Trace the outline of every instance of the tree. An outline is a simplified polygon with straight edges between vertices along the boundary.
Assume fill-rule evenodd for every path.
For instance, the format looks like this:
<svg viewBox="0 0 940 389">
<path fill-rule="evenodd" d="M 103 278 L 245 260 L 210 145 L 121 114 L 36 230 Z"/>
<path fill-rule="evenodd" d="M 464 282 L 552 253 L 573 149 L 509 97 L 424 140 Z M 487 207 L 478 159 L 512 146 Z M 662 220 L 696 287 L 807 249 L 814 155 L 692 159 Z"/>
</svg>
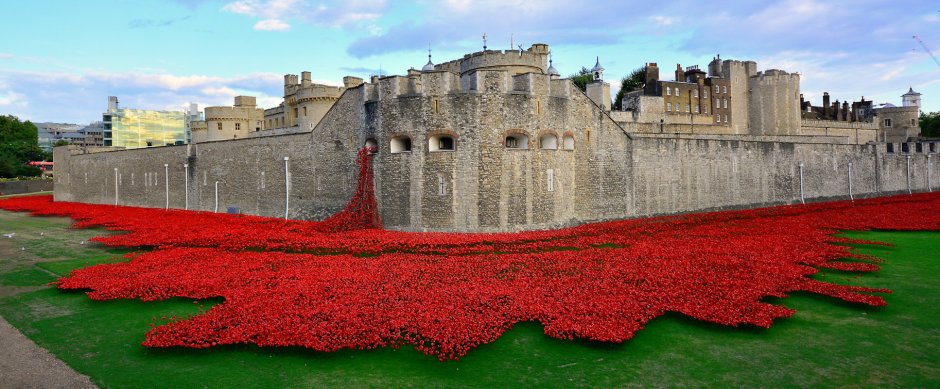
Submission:
<svg viewBox="0 0 940 389">
<path fill-rule="evenodd" d="M 921 129 L 921 133 L 923 137 L 940 137 L 940 111 L 929 113 L 921 112 L 919 119 L 919 125 Z"/>
<path fill-rule="evenodd" d="M 28 161 L 41 161 L 47 158 L 47 154 L 38 145 L 38 128 L 29 121 L 21 122 L 17 117 L 9 115 L 0 116 L 0 177 L 9 178 L 21 176 L 39 176 L 42 172 L 34 167 L 27 166 Z"/>
<path fill-rule="evenodd" d="M 65 146 L 70 144 L 69 141 L 62 139 L 58 140 L 53 144 L 53 147 Z"/>
<path fill-rule="evenodd" d="M 645 86 L 645 69 L 641 67 L 634 70 L 626 77 L 621 80 L 621 87 L 617 94 L 613 105 L 613 109 L 618 110 L 623 110 L 622 101 L 625 94 L 642 88 Z"/>
<path fill-rule="evenodd" d="M 569 79 L 573 82 L 584 92 L 586 92 L 586 86 L 593 81 L 593 74 L 590 70 L 583 66 L 580 71 L 577 73 L 569 76 Z"/>
</svg>

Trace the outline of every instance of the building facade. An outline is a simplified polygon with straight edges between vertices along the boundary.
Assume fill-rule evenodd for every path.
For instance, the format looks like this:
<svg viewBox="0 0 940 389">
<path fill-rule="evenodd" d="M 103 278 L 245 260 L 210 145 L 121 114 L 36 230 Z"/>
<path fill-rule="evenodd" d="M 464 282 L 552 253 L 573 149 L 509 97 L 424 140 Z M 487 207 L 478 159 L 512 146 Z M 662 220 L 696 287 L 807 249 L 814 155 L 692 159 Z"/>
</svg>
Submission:
<svg viewBox="0 0 940 389">
<path fill-rule="evenodd" d="M 185 113 L 181 111 L 163 111 L 123 108 L 119 107 L 118 97 L 110 96 L 107 112 L 102 115 L 103 131 L 103 145 L 108 147 L 137 148 L 185 144 L 186 138 Z"/>
</svg>

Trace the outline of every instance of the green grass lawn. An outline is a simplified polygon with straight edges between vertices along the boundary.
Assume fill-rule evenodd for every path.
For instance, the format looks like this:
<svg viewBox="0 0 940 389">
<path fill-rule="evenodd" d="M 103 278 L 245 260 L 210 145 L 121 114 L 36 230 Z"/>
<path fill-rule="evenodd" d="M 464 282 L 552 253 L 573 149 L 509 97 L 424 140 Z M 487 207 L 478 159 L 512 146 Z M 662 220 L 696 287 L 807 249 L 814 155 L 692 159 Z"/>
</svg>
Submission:
<svg viewBox="0 0 940 389">
<path fill-rule="evenodd" d="M 881 272 L 863 275 L 830 271 L 817 276 L 830 281 L 893 289 L 886 308 L 872 308 L 848 304 L 833 299 L 804 294 L 774 301 L 798 310 L 793 317 L 777 321 L 772 329 L 722 327 L 671 314 L 653 321 L 631 341 L 621 344 L 555 340 L 544 336 L 538 323 L 519 324 L 493 344 L 482 346 L 456 362 L 440 362 L 408 348 L 324 353 L 297 348 L 221 347 L 209 349 L 149 349 L 139 346 L 155 317 L 198 314 L 200 304 L 180 299 L 151 303 L 127 300 L 92 302 L 83 293 L 63 292 L 43 285 L 75 268 L 121 259 L 121 251 L 78 242 L 103 231 L 68 229 L 68 219 L 35 217 L 0 211 L 0 233 L 17 232 L 16 238 L 0 240 L 0 314 L 30 338 L 103 387 L 288 387 L 335 386 L 498 387 L 509 386 L 788 386 L 811 387 L 861 386 L 937 387 L 940 381 L 940 233 L 864 232 L 845 233 L 848 237 L 893 242 L 896 247 L 860 247 L 857 251 L 885 258 Z"/>
</svg>

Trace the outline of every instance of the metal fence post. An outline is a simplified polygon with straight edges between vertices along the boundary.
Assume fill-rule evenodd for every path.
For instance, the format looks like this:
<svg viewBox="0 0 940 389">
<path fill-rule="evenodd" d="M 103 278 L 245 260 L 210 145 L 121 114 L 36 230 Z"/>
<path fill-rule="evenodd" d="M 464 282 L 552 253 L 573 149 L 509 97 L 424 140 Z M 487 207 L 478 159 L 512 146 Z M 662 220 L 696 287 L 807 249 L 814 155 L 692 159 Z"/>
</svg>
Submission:
<svg viewBox="0 0 940 389">
<path fill-rule="evenodd" d="M 183 164 L 184 170 L 184 186 L 185 200 L 184 209 L 188 210 L 189 203 L 188 200 L 188 164 Z"/>
<path fill-rule="evenodd" d="M 114 168 L 114 182 L 115 186 L 114 203 L 116 205 L 118 205 L 118 197 L 119 199 L 118 192 L 118 168 Z"/>
<path fill-rule="evenodd" d="M 285 169 L 285 210 L 284 217 L 286 221 L 288 219 L 289 211 L 290 180 L 289 163 L 289 157 L 283 157 Z"/>
<path fill-rule="evenodd" d="M 168 164 L 164 164 L 165 170 L 165 200 L 166 198 L 165 205 L 165 209 L 167 209 L 168 211 L 169 205 L 169 199 L 168 178 Z"/>
<path fill-rule="evenodd" d="M 906 176 L 907 180 L 907 185 L 909 194 L 912 194 L 911 181 L 911 157 L 909 154 L 907 157 L 907 172 Z"/>
<path fill-rule="evenodd" d="M 801 161 L 801 163 L 799 163 L 800 185 L 800 199 L 802 204 L 805 204 L 804 185 L 804 165 Z"/>
<path fill-rule="evenodd" d="M 853 163 L 849 161 L 848 166 L 848 187 L 850 200 L 854 201 L 853 190 L 853 184 L 852 169 Z"/>
</svg>

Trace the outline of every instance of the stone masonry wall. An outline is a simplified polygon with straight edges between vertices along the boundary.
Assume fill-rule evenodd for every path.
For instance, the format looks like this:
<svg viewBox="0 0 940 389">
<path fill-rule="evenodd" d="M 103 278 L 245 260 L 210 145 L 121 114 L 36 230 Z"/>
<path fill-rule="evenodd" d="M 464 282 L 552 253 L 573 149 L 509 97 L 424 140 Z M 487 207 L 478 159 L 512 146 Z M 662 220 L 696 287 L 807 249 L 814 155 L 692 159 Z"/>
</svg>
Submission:
<svg viewBox="0 0 940 389">
<path fill-rule="evenodd" d="M 219 212 L 234 211 L 265 216 L 289 218 L 319 220 L 340 210 L 353 195 L 358 172 L 354 161 L 358 149 L 369 143 L 379 146 L 374 158 L 375 188 L 382 218 L 387 228 L 406 230 L 465 231 L 507 231 L 558 227 L 599 220 L 705 210 L 800 202 L 800 167 L 803 163 L 803 197 L 808 200 L 849 198 L 848 162 L 852 162 L 852 195 L 860 197 L 928 190 L 940 184 L 940 158 L 926 150 L 888 153 L 884 145 L 838 144 L 802 141 L 803 137 L 736 137 L 725 135 L 629 136 L 610 116 L 567 80 L 549 81 L 544 74 L 513 78 L 507 71 L 476 70 L 472 89 L 463 89 L 455 74 L 443 72 L 421 73 L 421 92 L 401 89 L 404 78 L 389 77 L 347 90 L 312 132 L 176 146 L 82 154 L 78 148 L 56 147 L 55 200 L 157 207 L 181 208 Z M 432 151 L 428 141 L 442 134 L 456 139 L 453 151 Z M 390 141 L 398 136 L 411 138 L 411 152 L 391 153 Z M 528 149 L 507 148 L 505 141 L 508 135 L 528 137 Z M 541 149 L 541 136 L 556 136 L 557 148 Z M 574 149 L 564 149 L 563 137 L 572 136 Z"/>
</svg>

